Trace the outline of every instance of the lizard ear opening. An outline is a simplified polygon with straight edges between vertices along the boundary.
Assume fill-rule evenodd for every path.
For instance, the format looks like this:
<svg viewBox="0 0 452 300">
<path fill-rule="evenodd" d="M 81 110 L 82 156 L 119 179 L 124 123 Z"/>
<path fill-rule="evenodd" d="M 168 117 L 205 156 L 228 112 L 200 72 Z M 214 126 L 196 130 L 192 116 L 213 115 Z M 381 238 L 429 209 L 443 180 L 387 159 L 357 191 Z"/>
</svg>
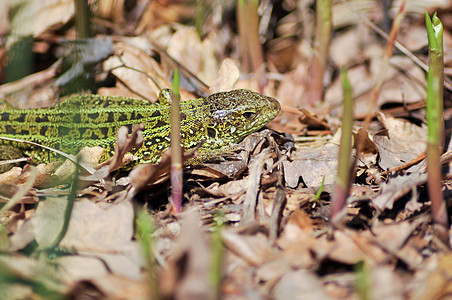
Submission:
<svg viewBox="0 0 452 300">
<path fill-rule="evenodd" d="M 216 138 L 216 134 L 217 134 L 215 129 L 213 128 L 207 128 L 207 133 L 208 137 L 213 138 L 213 139 Z"/>
</svg>

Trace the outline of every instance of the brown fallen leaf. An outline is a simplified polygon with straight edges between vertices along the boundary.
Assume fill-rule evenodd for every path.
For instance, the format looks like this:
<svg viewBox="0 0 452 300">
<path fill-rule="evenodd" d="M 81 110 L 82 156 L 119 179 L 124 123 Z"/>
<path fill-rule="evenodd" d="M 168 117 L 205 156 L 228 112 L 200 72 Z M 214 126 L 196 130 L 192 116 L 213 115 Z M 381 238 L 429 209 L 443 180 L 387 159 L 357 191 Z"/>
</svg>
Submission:
<svg viewBox="0 0 452 300">
<path fill-rule="evenodd" d="M 361 235 L 359 235 L 354 232 L 335 230 L 334 233 L 334 247 L 331 247 L 328 256 L 329 259 L 346 264 L 353 265 L 363 261 L 372 266 L 381 263 L 387 259 L 387 254 L 379 247 L 375 245 L 369 240 Z"/>
<path fill-rule="evenodd" d="M 182 221 L 184 225 L 174 248 L 169 258 L 168 267 L 162 270 L 159 277 L 161 284 L 161 296 L 167 298 L 174 297 L 177 299 L 210 299 L 215 294 L 209 282 L 209 275 L 211 260 L 211 251 L 207 242 L 206 237 L 199 226 L 199 217 L 196 211 L 192 209 L 182 213 Z"/>
<path fill-rule="evenodd" d="M 11 209 L 16 205 L 23 202 L 22 201 L 27 198 L 25 197 L 32 189 L 38 174 L 38 169 L 35 167 L 30 167 L 26 173 L 26 178 L 22 185 L 20 189 L 18 189 L 7 203 L 1 207 L 0 212 L 1 213 L 3 213 Z"/>
<path fill-rule="evenodd" d="M 216 76 L 216 71 L 218 68 L 218 64 L 215 58 L 214 47 L 214 43 L 208 35 L 202 42 L 195 28 L 191 27 L 180 26 L 176 28 L 176 32 L 172 35 L 167 47 L 167 54 L 170 56 L 187 69 L 208 85 L 213 81 Z"/>
<path fill-rule="evenodd" d="M 261 265 L 265 258 L 271 250 L 268 246 L 268 239 L 262 234 L 255 234 L 251 235 L 239 234 L 235 232 L 228 230 L 222 231 L 222 240 L 226 248 L 248 264 L 252 266 L 257 266 Z"/>
<path fill-rule="evenodd" d="M 441 299 L 446 299 L 452 292 L 452 256 L 449 254 L 443 256 L 438 259 L 436 268 L 432 271 L 424 281 L 419 281 L 419 285 L 416 290 L 412 298 L 416 300 Z"/>
<path fill-rule="evenodd" d="M 111 70 L 112 74 L 121 82 L 116 86 L 112 88 L 103 88 L 99 90 L 99 94 L 106 95 L 122 96 L 152 100 L 157 99 L 161 88 L 167 87 L 171 86 L 161 68 L 160 64 L 156 62 L 154 58 L 147 53 L 152 47 L 147 39 L 143 37 L 126 38 L 122 37 L 119 41 L 114 43 L 114 51 L 116 55 L 109 58 L 105 61 L 103 66 L 105 70 Z"/>
<path fill-rule="evenodd" d="M 25 36 L 31 35 L 37 37 L 52 26 L 58 24 L 65 24 L 73 16 L 75 7 L 72 1 L 68 0 L 60 1 L 56 2 L 51 0 L 44 0 L 42 1 L 34 1 L 23 3 L 13 16 L 14 16 L 11 21 L 11 29 L 16 35 Z M 14 2 L 10 3 L 14 5 Z M 14 7 L 10 7 L 12 10 Z"/>
<path fill-rule="evenodd" d="M 42 179 L 40 179 L 38 187 L 41 188 L 46 188 L 55 186 L 61 184 L 65 184 L 71 182 L 76 171 L 76 167 L 73 161 L 66 159 L 60 166 L 60 161 L 55 165 L 59 167 L 54 172 L 50 168 L 54 163 L 49 164 L 46 168 L 48 171 Z M 96 169 L 99 168 L 99 161 L 104 151 L 102 147 L 97 146 L 95 147 L 83 147 L 77 155 L 79 159 L 78 164 L 79 162 L 80 170 L 82 175 L 88 173 L 90 174 L 95 172 Z"/>
<path fill-rule="evenodd" d="M 327 144 L 320 149 L 304 149 L 291 153 L 291 160 L 283 160 L 285 179 L 288 186 L 295 189 L 299 184 L 301 180 L 305 183 L 307 187 L 316 187 L 320 186 L 324 177 L 325 179 L 324 185 L 333 184 L 336 175 L 338 146 L 334 144 Z"/>
<path fill-rule="evenodd" d="M 144 130 L 144 124 L 140 124 L 132 127 L 132 132 L 129 136 L 128 131 L 130 130 L 124 126 L 119 128 L 117 135 L 117 142 L 116 140 L 114 155 L 108 160 L 101 164 L 101 167 L 107 165 L 109 166 L 109 172 L 120 168 L 133 160 L 130 156 L 126 156 L 126 154 L 134 149 L 138 149 L 142 146 L 144 139 L 142 131 Z"/>
<path fill-rule="evenodd" d="M 235 62 L 229 58 L 225 58 L 222 62 L 218 71 L 217 75 L 210 88 L 210 93 L 214 93 L 232 90 L 235 83 L 238 79 L 240 75 L 240 71 L 237 66 Z"/>
<path fill-rule="evenodd" d="M 393 268 L 389 266 L 377 266 L 370 271 L 370 286 L 369 291 L 371 299 L 382 299 L 401 300 L 406 299 L 404 283 L 401 276 L 395 272 Z"/>
<path fill-rule="evenodd" d="M 286 273 L 276 285 L 273 289 L 272 294 L 272 298 L 278 300 L 288 299 L 311 300 L 323 299 L 327 300 L 332 299 L 326 293 L 319 278 L 309 270 L 298 270 L 292 272 Z"/>
<path fill-rule="evenodd" d="M 386 135 L 380 135 L 378 134 L 374 136 L 374 141 L 377 147 L 380 156 L 379 165 L 384 170 L 390 169 L 401 165 L 412 160 L 425 151 L 426 147 L 427 129 L 425 125 L 421 127 L 402 119 L 393 118 L 380 113 L 378 117 L 380 121 L 386 129 Z M 411 172 L 420 170 L 423 165 L 419 165 L 415 168 L 410 168 Z"/>
<path fill-rule="evenodd" d="M 372 201 L 373 206 L 377 208 L 380 213 L 386 209 L 392 209 L 395 201 L 414 189 L 419 185 L 424 184 L 427 180 L 427 174 L 423 173 L 412 173 L 410 174 L 397 176 L 388 180 L 388 182 L 383 182 L 381 185 L 381 190 L 379 194 Z"/>
</svg>

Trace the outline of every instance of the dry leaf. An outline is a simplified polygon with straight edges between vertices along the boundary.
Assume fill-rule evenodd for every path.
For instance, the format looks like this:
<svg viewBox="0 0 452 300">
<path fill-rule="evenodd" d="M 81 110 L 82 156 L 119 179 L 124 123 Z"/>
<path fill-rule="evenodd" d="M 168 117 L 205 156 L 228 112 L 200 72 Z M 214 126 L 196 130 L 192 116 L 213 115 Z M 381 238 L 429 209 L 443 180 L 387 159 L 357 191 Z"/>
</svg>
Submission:
<svg viewBox="0 0 452 300">
<path fill-rule="evenodd" d="M 285 172 L 285 179 L 289 187 L 294 188 L 298 186 L 300 181 L 304 182 L 307 187 L 319 187 L 325 177 L 325 180 L 324 184 L 333 184 L 336 175 L 338 146 L 334 144 L 327 144 L 320 149 L 314 149 L 298 150 L 291 154 L 291 161 L 287 160 L 283 161 Z"/>
<path fill-rule="evenodd" d="M 230 58 L 226 58 L 222 62 L 218 71 L 217 76 L 215 80 L 212 84 L 210 88 L 210 92 L 213 93 L 228 91 L 232 89 L 235 83 L 238 79 L 240 75 L 240 71 L 237 66 L 235 62 Z"/>
<path fill-rule="evenodd" d="M 104 88 L 99 91 L 99 94 L 105 95 L 126 96 L 136 98 L 143 98 L 149 100 L 153 100 L 157 99 L 160 89 L 171 86 L 167 79 L 163 77 L 163 72 L 160 66 L 145 50 L 141 49 L 140 44 L 145 44 L 142 48 L 150 49 L 149 42 L 143 38 L 136 38 L 132 39 L 124 39 L 123 42 L 114 43 L 115 52 L 116 56 L 112 56 L 104 62 L 104 69 L 109 70 L 120 80 L 121 84 L 111 90 Z M 156 86 L 152 79 L 160 86 Z"/>
<path fill-rule="evenodd" d="M 117 133 L 117 137 L 114 154 L 110 159 L 104 162 L 101 166 L 109 165 L 109 172 L 118 169 L 131 162 L 134 159 L 129 155 L 125 155 L 134 149 L 138 149 L 142 146 L 144 139 L 142 131 L 144 130 L 144 124 L 140 124 L 132 127 L 132 132 L 129 136 L 129 128 L 124 126 L 120 127 Z"/>
<path fill-rule="evenodd" d="M 318 277 L 309 271 L 307 270 L 298 270 L 285 274 L 281 279 L 275 286 L 272 294 L 272 298 L 279 300 L 287 299 L 314 300 L 322 299 L 326 300 L 331 299 L 325 292 L 323 287 Z"/>
<path fill-rule="evenodd" d="M 418 186 L 418 185 L 423 184 L 427 181 L 427 175 L 419 173 L 412 173 L 403 176 L 399 176 L 392 178 L 387 182 L 382 183 L 381 187 L 381 191 L 379 195 L 372 200 L 372 204 L 380 211 L 382 211 L 385 209 L 392 209 L 395 201 Z"/>
<path fill-rule="evenodd" d="M 74 3 L 70 0 L 43 0 L 41 1 L 33 1 L 11 2 L 17 5 L 15 12 L 11 20 L 11 30 L 17 36 L 27 36 L 32 35 L 33 37 L 37 37 L 54 24 L 66 24 L 71 17 L 72 19 L 74 12 Z"/>
<path fill-rule="evenodd" d="M 190 27 L 179 26 L 169 42 L 167 51 L 170 56 L 180 63 L 208 85 L 213 81 L 216 76 L 216 71 L 219 67 L 215 58 L 213 43 L 208 39 L 201 41 L 195 29 Z"/>
<path fill-rule="evenodd" d="M 181 234 L 178 239 L 178 246 L 174 248 L 175 251 L 171 254 L 169 267 L 163 270 L 160 278 L 168 282 L 161 287 L 165 288 L 161 292 L 164 297 L 175 297 L 178 299 L 210 299 L 214 292 L 209 284 L 210 259 L 211 253 L 204 235 L 199 226 L 199 216 L 195 210 L 188 210 L 182 214 L 184 224 Z M 176 285 L 171 287 L 170 282 Z"/>
<path fill-rule="evenodd" d="M 379 119 L 387 130 L 387 135 L 375 135 L 374 140 L 380 155 L 379 165 L 383 170 L 392 169 L 410 161 L 426 150 L 427 128 L 426 126 L 420 127 L 410 122 L 400 119 L 393 118 L 380 113 L 378 116 Z M 411 171 L 419 171 L 419 166 L 416 168 L 412 168 Z"/>
</svg>

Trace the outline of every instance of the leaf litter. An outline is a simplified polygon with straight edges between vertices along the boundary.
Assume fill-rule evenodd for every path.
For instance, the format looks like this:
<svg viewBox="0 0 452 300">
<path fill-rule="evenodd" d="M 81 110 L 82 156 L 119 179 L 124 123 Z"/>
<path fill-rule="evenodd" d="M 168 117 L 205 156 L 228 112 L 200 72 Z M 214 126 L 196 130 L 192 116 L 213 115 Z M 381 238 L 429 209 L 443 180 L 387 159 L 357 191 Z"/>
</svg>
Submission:
<svg viewBox="0 0 452 300">
<path fill-rule="evenodd" d="M 227 5 L 211 4 L 226 14 L 218 14 L 213 7 L 205 13 L 201 36 L 191 24 L 183 24 L 187 18 L 195 18 L 198 7 L 175 1 L 150 1 L 139 15 L 140 0 L 132 11 L 118 3 L 110 7 L 101 2 L 93 11 L 102 36 L 111 35 L 113 51 L 94 62 L 99 94 L 127 96 L 155 101 L 161 88 L 171 87 L 172 69 L 181 68 L 182 99 L 192 99 L 209 93 L 243 87 L 275 96 L 281 103 L 283 113 L 267 127 L 278 131 L 265 130 L 251 135 L 228 157 L 185 169 L 184 213 L 174 216 L 168 206 L 170 158 L 167 154 L 158 165 L 140 165 L 131 170 L 124 167 L 134 158 L 130 150 L 141 145 L 140 130 L 119 132 L 115 155 L 110 161 L 101 163 L 102 149 L 86 148 L 83 163 L 96 171 L 80 175 L 80 186 L 65 237 L 51 255 L 45 255 L 60 232 L 69 195 L 68 184 L 75 171 L 73 163 L 15 167 L 0 176 L 0 200 L 8 209 L 1 212 L 0 249 L 0 285 L 7 278 L 16 278 L 2 293 L 9 299 L 37 297 L 38 286 L 45 286 L 48 292 L 75 298 L 88 293 L 102 298 L 143 299 L 152 294 L 149 277 L 157 278 L 157 293 L 163 298 L 192 299 L 230 298 L 239 299 L 347 299 L 351 298 L 438 299 L 450 295 L 450 255 L 433 234 L 424 161 L 397 169 L 422 155 L 426 146 L 425 112 L 422 102 L 425 98 L 425 78 L 423 70 L 409 58 L 397 53 L 391 58 L 378 103 L 379 112 L 367 132 L 360 129 L 360 119 L 367 113 L 370 96 L 383 63 L 384 44 L 363 20 L 367 18 L 379 24 L 390 15 L 374 2 L 365 3 L 352 1 L 334 3 L 333 22 L 336 33 L 331 42 L 331 59 L 325 82 L 325 101 L 311 108 L 306 101 L 309 63 L 312 55 L 308 40 L 313 29 L 311 8 L 285 1 L 283 6 L 275 6 L 282 15 L 270 14 L 273 23 L 261 37 L 266 44 L 266 67 L 251 75 L 241 70 L 239 38 L 230 23 L 221 23 L 233 9 Z M 39 107 L 60 97 L 54 87 L 61 70 L 56 63 L 57 53 L 50 53 L 53 46 L 66 47 L 55 38 L 74 39 L 74 30 L 67 25 L 74 12 L 66 0 L 52 7 L 52 1 L 40 1 L 29 11 L 50 12 L 47 20 L 29 18 L 26 33 L 37 37 L 33 50 L 46 49 L 55 60 L 39 71 L 15 82 L 0 86 L 0 94 L 19 107 Z M 347 66 L 355 97 L 356 131 L 366 136 L 367 146 L 361 155 L 347 208 L 345 228 L 332 228 L 329 223 L 330 200 L 336 176 L 342 93 L 337 70 Z M 450 6 L 434 0 L 419 10 L 419 3 L 410 3 L 399 37 L 400 42 L 426 61 L 425 32 L 421 18 L 423 10 L 441 9 L 445 16 L 450 13 Z M 152 252 L 158 269 L 150 272 L 136 231 L 135 214 L 143 206 L 154 221 Z M 26 15 L 25 7 L 10 18 L 10 24 L 1 23 L 1 31 L 17 32 Z M 214 286 L 212 272 L 214 263 L 219 263 L 220 285 Z M 222 247 L 215 249 L 214 234 L 221 235 Z M 2 59 L 10 46 L 3 44 L 0 54 Z M 445 116 L 450 115 L 450 104 L 446 101 Z M 447 26 L 446 53 L 450 45 Z M 444 184 L 446 196 L 449 183 L 446 177 Z M 446 56 L 446 65 L 450 64 L 450 56 Z M 214 260 L 216 251 L 222 254 Z M 187 154 L 189 160 L 195 151 Z"/>
</svg>

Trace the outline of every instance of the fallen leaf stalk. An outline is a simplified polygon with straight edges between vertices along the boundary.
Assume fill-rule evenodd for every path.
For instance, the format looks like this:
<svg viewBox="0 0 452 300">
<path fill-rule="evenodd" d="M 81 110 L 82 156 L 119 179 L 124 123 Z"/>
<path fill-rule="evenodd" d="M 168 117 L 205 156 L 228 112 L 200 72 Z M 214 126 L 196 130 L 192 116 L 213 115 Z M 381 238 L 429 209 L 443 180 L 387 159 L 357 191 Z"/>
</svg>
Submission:
<svg viewBox="0 0 452 300">
<path fill-rule="evenodd" d="M 447 213 L 442 193 L 440 156 L 443 142 L 443 90 L 444 72 L 443 49 L 443 27 L 440 20 L 435 13 L 431 19 L 426 11 L 425 16 L 429 46 L 429 67 L 427 77 L 427 95 L 426 106 L 428 129 L 427 152 L 428 191 L 431 203 L 432 217 L 436 226 L 436 232 L 442 241 L 447 241 L 448 237 L 447 233 L 448 223 Z"/>
<path fill-rule="evenodd" d="M 322 100 L 324 86 L 323 82 L 326 65 L 328 58 L 332 32 L 332 15 L 331 0 L 318 0 L 316 3 L 316 29 L 313 56 L 310 68 L 310 79 L 308 91 L 309 91 L 308 101 L 311 105 Z"/>
<path fill-rule="evenodd" d="M 170 131 L 171 165 L 171 185 L 172 189 L 171 196 L 171 210 L 178 215 L 182 210 L 182 192 L 183 170 L 181 138 L 181 131 L 180 124 L 181 120 L 180 111 L 179 79 L 179 73 L 177 69 L 174 71 L 173 90 L 171 97 L 172 102 L 171 104 L 170 119 L 171 127 Z"/>
<path fill-rule="evenodd" d="M 342 132 L 339 152 L 338 171 L 335 183 L 335 187 L 332 199 L 330 220 L 333 225 L 339 225 L 340 221 L 342 220 L 340 212 L 346 207 L 346 201 L 349 194 L 350 187 L 353 177 L 354 171 L 351 164 L 352 138 L 353 112 L 353 99 L 351 86 L 347 74 L 347 72 L 344 68 L 341 72 L 342 84 L 344 96 L 342 123 Z"/>
</svg>

